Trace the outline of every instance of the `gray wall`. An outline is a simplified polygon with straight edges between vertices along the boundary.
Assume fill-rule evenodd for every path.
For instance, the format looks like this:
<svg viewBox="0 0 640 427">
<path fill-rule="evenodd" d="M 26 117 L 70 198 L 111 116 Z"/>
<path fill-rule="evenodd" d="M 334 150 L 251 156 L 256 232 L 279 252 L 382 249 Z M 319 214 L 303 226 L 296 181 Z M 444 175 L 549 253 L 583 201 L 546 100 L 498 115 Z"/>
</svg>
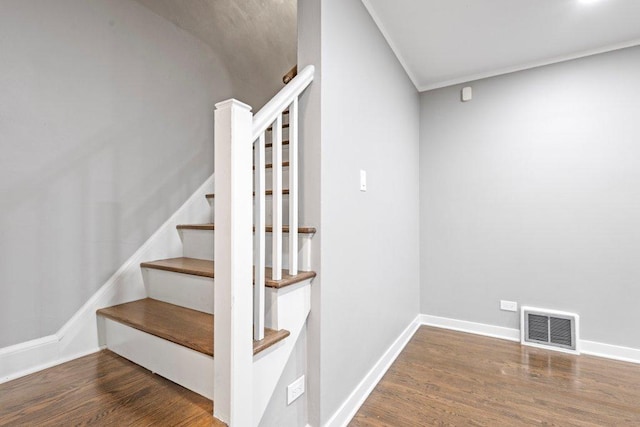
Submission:
<svg viewBox="0 0 640 427">
<path fill-rule="evenodd" d="M 131 0 L 60 0 L 53 2 L 30 0 L 3 0 L 0 22 L 0 174 L 0 347 L 51 334 L 61 327 L 142 243 L 172 214 L 213 171 L 213 104 L 233 94 L 227 71 L 208 46 Z"/>
<path fill-rule="evenodd" d="M 581 317 L 583 339 L 640 348 L 640 336 L 633 327 L 639 324 L 640 274 L 640 48 L 633 48 L 471 83 L 475 99 L 468 103 L 460 103 L 460 85 L 421 94 L 420 170 L 421 224 L 421 307 L 423 313 L 513 328 L 519 328 L 518 314 L 499 311 L 499 299 L 513 300 L 517 303 L 577 312 Z"/>
<path fill-rule="evenodd" d="M 300 111 L 300 167 L 299 174 L 300 196 L 299 207 L 301 224 L 316 226 L 320 232 L 316 233 L 311 241 L 311 268 L 318 273 L 311 286 L 311 310 L 307 324 L 307 390 L 303 397 L 307 402 L 308 423 L 312 426 L 320 426 L 321 380 L 321 328 L 322 310 L 321 303 L 322 279 L 321 246 L 322 242 L 321 221 L 321 198 L 322 132 L 321 122 L 322 112 L 321 99 L 322 77 L 323 71 L 321 49 L 321 0 L 299 0 L 297 5 L 298 19 L 298 65 L 300 70 L 309 65 L 315 65 L 314 80 L 301 96 L 299 105 Z"/>
<path fill-rule="evenodd" d="M 299 336 L 294 348 L 284 369 L 269 403 L 259 424 L 262 427 L 301 427 L 306 425 L 308 420 L 307 413 L 307 404 L 306 393 L 297 399 L 289 405 L 287 403 L 287 386 L 292 383 L 303 375 L 306 375 L 307 361 L 307 333 L 304 329 Z"/>
<path fill-rule="evenodd" d="M 419 312 L 419 98 L 418 93 L 360 0 L 323 0 L 321 13 L 322 67 L 321 90 L 321 222 L 319 230 L 322 237 L 320 302 L 321 314 L 321 418 L 323 423 L 333 414 L 388 348 Z M 359 192 L 359 169 L 367 170 L 368 192 Z"/>
</svg>

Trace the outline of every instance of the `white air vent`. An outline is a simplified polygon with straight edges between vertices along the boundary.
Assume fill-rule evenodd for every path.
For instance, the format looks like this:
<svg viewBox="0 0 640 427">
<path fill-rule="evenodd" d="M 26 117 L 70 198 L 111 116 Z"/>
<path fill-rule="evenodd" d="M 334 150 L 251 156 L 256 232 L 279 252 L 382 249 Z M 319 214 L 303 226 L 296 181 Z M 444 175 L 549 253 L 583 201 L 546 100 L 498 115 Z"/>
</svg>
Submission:
<svg viewBox="0 0 640 427">
<path fill-rule="evenodd" d="M 578 344 L 579 318 L 577 314 L 530 307 L 522 307 L 521 312 L 521 344 L 579 354 Z"/>
</svg>

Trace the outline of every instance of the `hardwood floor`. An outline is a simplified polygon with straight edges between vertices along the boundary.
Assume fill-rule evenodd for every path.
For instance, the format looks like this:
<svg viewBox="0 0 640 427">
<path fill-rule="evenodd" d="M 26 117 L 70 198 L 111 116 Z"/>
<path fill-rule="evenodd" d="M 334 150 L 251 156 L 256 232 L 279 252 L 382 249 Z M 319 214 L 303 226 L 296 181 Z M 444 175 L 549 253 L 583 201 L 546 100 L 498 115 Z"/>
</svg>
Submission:
<svg viewBox="0 0 640 427">
<path fill-rule="evenodd" d="M 460 426 L 510 426 L 533 425 L 560 426 L 640 426 L 640 365 L 587 356 L 578 356 L 521 346 L 517 343 L 429 327 L 421 327 L 353 419 L 349 426 L 418 426 L 437 425 Z"/>
<path fill-rule="evenodd" d="M 0 426 L 62 426 L 75 425 L 112 426 L 225 426 L 212 416 L 213 402 L 158 376 L 106 350 L 0 385 Z"/>
</svg>

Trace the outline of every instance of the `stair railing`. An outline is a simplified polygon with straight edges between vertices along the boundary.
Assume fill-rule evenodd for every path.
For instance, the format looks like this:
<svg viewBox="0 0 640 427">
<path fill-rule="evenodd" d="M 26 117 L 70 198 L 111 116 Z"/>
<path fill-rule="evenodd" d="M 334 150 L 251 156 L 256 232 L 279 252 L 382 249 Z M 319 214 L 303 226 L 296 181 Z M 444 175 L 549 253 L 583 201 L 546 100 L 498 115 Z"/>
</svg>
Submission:
<svg viewBox="0 0 640 427">
<path fill-rule="evenodd" d="M 255 214 L 255 241 L 254 332 L 254 340 L 264 339 L 265 304 L 266 236 L 266 173 L 265 150 L 267 129 L 271 127 L 272 159 L 272 239 L 271 280 L 282 280 L 283 250 L 283 185 L 282 136 L 284 112 L 288 110 L 289 138 L 288 168 L 289 212 L 289 254 L 288 265 L 289 275 L 298 275 L 298 202 L 299 198 L 298 177 L 298 97 L 313 80 L 314 66 L 308 66 L 292 80 L 254 116 L 252 137 L 255 142 L 255 200 L 254 204 Z"/>
<path fill-rule="evenodd" d="M 215 119 L 215 202 L 214 213 L 216 225 L 214 236 L 215 266 L 214 311 L 214 355 L 215 373 L 214 386 L 215 416 L 230 425 L 251 425 L 253 393 L 253 342 L 264 339 L 265 323 L 266 245 L 266 148 L 267 132 L 271 132 L 272 154 L 272 243 L 271 280 L 281 280 L 283 267 L 283 178 L 282 141 L 283 117 L 288 109 L 289 143 L 289 243 L 288 274 L 298 274 L 298 203 L 299 197 L 298 174 L 298 98 L 314 79 L 314 66 L 308 66 L 299 73 L 255 115 L 251 115 L 251 107 L 233 99 L 216 104 Z M 251 234 L 255 219 L 255 237 Z"/>
</svg>

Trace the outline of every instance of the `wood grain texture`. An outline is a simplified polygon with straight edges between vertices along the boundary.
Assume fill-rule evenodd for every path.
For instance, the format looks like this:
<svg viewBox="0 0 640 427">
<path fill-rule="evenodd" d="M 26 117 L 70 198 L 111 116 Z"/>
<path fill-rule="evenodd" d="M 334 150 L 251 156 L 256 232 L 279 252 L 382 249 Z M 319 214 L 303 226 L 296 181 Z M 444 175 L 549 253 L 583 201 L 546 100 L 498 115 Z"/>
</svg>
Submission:
<svg viewBox="0 0 640 427">
<path fill-rule="evenodd" d="M 586 356 L 577 356 L 523 346 L 518 343 L 429 327 L 421 327 L 369 397 L 351 422 L 349 426 L 416 426 L 439 425 L 510 426 L 533 425 L 562 426 L 640 426 L 640 365 Z"/>
<path fill-rule="evenodd" d="M 213 261 L 192 258 L 180 257 L 178 258 L 173 258 L 141 263 L 141 268 L 148 268 L 174 272 L 212 278 L 214 277 L 214 265 Z"/>
<path fill-rule="evenodd" d="M 214 261 L 190 258 L 174 258 L 141 263 L 141 267 L 194 275 L 204 277 L 214 278 Z M 310 271 L 299 271 L 297 275 L 292 276 L 287 274 L 283 271 L 282 276 L 282 280 L 276 281 L 269 279 L 266 280 L 266 286 L 273 288 L 281 288 L 295 284 L 315 277 L 317 273 Z M 266 277 L 269 278 L 272 274 L 271 268 L 266 268 Z"/>
<path fill-rule="evenodd" d="M 175 343 L 210 356 L 214 356 L 214 326 L 215 316 L 149 298 L 136 301 L 98 310 L 97 314 L 139 330 Z M 253 349 L 254 355 L 266 349 L 289 336 L 289 331 L 285 330 L 278 331 L 265 328 L 265 339 L 253 342 Z"/>
<path fill-rule="evenodd" d="M 97 314 L 139 330 L 175 343 L 213 357 L 213 333 L 214 317 L 209 314 L 148 298 L 97 310 Z"/>
<path fill-rule="evenodd" d="M 298 68 L 297 70 L 297 65 L 296 65 L 291 69 L 284 75 L 282 80 L 284 84 L 288 84 L 291 80 L 297 76 Z"/>
<path fill-rule="evenodd" d="M 288 161 L 284 161 L 283 163 L 282 161 L 282 167 L 289 167 L 289 163 Z M 273 168 L 273 164 L 269 163 L 270 164 L 266 164 L 265 167 L 267 169 L 271 169 Z M 254 165 L 253 170 L 255 170 L 255 166 Z"/>
<path fill-rule="evenodd" d="M 211 223 L 206 224 L 190 224 L 178 225 L 176 228 L 179 230 L 200 230 L 211 231 L 215 230 L 215 224 Z M 298 227 L 298 234 L 315 234 L 317 230 L 313 227 Z M 266 232 L 269 233 L 273 232 L 273 227 L 267 224 L 266 228 Z M 289 233 L 289 226 L 284 225 L 282 229 L 283 229 L 283 233 Z M 255 226 L 253 230 L 255 233 Z"/>
<path fill-rule="evenodd" d="M 254 341 L 254 350 L 254 355 L 270 347 L 286 338 L 290 335 L 290 331 L 284 330 L 276 331 L 271 329 L 265 328 L 264 338 L 258 341 Z"/>
<path fill-rule="evenodd" d="M 0 385 L 0 425 L 14 426 L 148 426 L 155 425 L 168 426 L 221 427 L 226 425 L 213 417 L 213 402 L 120 357 L 106 350 Z"/>
</svg>

